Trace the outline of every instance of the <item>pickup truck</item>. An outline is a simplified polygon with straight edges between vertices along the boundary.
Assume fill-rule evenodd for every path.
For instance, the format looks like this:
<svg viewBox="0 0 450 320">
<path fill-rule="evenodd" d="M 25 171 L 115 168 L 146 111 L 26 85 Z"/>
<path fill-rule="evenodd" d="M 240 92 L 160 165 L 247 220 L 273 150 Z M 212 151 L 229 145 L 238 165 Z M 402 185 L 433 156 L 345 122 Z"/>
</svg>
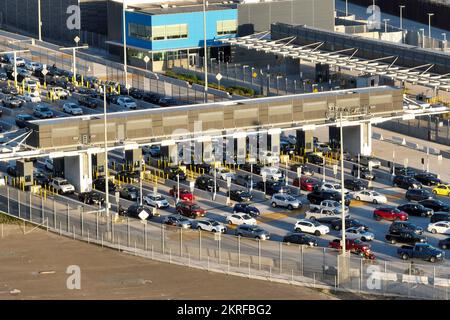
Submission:
<svg viewBox="0 0 450 320">
<path fill-rule="evenodd" d="M 320 221 L 321 222 L 326 222 L 330 223 L 334 220 L 341 217 L 341 213 L 337 212 L 335 209 L 329 208 L 322 208 L 314 207 L 309 209 L 309 210 L 305 212 L 305 219 L 316 220 Z M 350 215 L 346 214 L 346 218 L 350 218 Z"/>
<path fill-rule="evenodd" d="M 53 187 L 59 194 L 64 194 L 73 193 L 76 191 L 75 190 L 74 186 L 64 179 L 63 178 L 55 177 L 50 181 L 49 186 Z"/>
<path fill-rule="evenodd" d="M 317 204 L 310 204 L 310 209 L 316 208 L 321 209 L 329 209 L 334 210 L 339 213 L 341 213 L 342 208 L 341 204 L 337 201 L 333 200 L 324 200 Z M 344 212 L 348 214 L 349 210 L 348 206 L 345 206 L 345 208 Z"/>
<path fill-rule="evenodd" d="M 397 253 L 403 260 L 407 260 L 411 258 L 416 258 L 429 261 L 433 263 L 437 261 L 441 261 L 444 260 L 445 254 L 443 251 L 436 248 L 426 243 L 417 243 L 413 246 L 409 246 L 405 245 L 398 248 Z"/>
</svg>

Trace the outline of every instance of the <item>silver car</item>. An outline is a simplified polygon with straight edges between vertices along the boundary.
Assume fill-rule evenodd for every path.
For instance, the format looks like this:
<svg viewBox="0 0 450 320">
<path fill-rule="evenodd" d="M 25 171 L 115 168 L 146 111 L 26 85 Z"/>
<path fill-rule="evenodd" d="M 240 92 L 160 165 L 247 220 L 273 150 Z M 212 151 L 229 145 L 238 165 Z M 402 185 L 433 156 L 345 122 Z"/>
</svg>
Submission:
<svg viewBox="0 0 450 320">
<path fill-rule="evenodd" d="M 271 199 L 271 204 L 273 208 L 280 206 L 280 207 L 284 207 L 290 210 L 297 209 L 301 207 L 301 202 L 297 199 L 291 196 L 292 195 L 277 193 L 279 194 L 274 194 Z"/>
<path fill-rule="evenodd" d="M 236 230 L 235 233 L 237 236 L 248 237 L 257 239 L 262 240 L 267 240 L 270 238 L 270 234 L 268 232 L 261 228 L 257 226 L 253 225 L 239 225 Z"/>
<path fill-rule="evenodd" d="M 185 217 L 180 216 L 176 215 L 170 215 L 172 216 L 168 216 L 164 219 L 163 223 L 166 224 L 183 228 L 184 229 L 188 229 L 192 227 L 192 223 L 191 220 Z"/>
</svg>

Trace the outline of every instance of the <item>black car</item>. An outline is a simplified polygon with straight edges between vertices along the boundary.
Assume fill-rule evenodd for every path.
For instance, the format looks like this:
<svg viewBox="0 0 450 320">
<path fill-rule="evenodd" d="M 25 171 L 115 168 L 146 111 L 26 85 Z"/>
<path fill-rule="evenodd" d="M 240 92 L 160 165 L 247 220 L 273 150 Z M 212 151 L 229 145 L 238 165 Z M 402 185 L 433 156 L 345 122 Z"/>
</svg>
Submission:
<svg viewBox="0 0 450 320">
<path fill-rule="evenodd" d="M 212 192 L 214 192 L 214 181 L 212 177 L 202 175 L 197 178 L 195 182 L 195 186 L 196 188 Z M 216 192 L 219 192 L 219 186 L 216 181 L 216 185 L 215 188 Z"/>
<path fill-rule="evenodd" d="M 408 167 L 395 167 L 394 171 L 395 173 L 395 175 L 399 175 L 413 177 L 418 173 L 413 169 Z"/>
<path fill-rule="evenodd" d="M 201 174 L 203 174 L 207 173 L 211 171 L 211 165 L 206 163 L 195 163 L 191 165 L 188 166 L 191 166 L 192 170 Z"/>
<path fill-rule="evenodd" d="M 19 175 L 18 170 L 17 172 L 17 167 L 15 166 L 8 166 L 7 169 L 7 174 L 8 174 L 13 177 L 18 177 Z"/>
<path fill-rule="evenodd" d="M 118 99 L 120 96 L 119 94 L 113 93 L 110 93 L 106 94 L 106 99 L 107 103 L 112 104 L 110 103 L 115 104 L 116 104 Z"/>
<path fill-rule="evenodd" d="M 139 100 L 143 99 L 144 93 L 142 90 L 135 88 L 130 88 L 130 90 L 129 92 L 130 96 L 136 99 L 140 99 Z"/>
<path fill-rule="evenodd" d="M 126 215 L 126 216 L 135 218 L 140 219 L 139 216 L 139 215 L 144 209 L 148 214 L 149 215 L 147 219 L 151 218 L 153 216 L 151 210 L 147 210 L 144 206 L 136 204 L 133 204 L 125 210 L 125 209 L 120 206 L 118 212 L 119 210 L 119 215 Z"/>
<path fill-rule="evenodd" d="M 419 205 L 420 204 L 427 208 L 432 209 L 436 214 L 438 211 L 449 212 L 450 212 L 450 206 L 440 200 L 434 199 L 427 199 L 425 200 L 419 201 Z"/>
<path fill-rule="evenodd" d="M 234 201 L 241 202 L 247 202 L 251 201 L 253 197 L 249 192 L 242 190 L 231 190 L 230 193 L 230 199 Z"/>
<path fill-rule="evenodd" d="M 160 97 L 159 95 L 154 93 L 149 93 L 147 92 L 143 94 L 142 100 L 146 101 L 144 102 L 153 103 L 151 104 L 157 103 Z"/>
<path fill-rule="evenodd" d="M 366 189 L 366 186 L 364 182 L 360 180 L 356 179 L 345 179 L 344 182 L 344 187 L 347 189 L 354 191 L 358 191 Z"/>
<path fill-rule="evenodd" d="M 393 221 L 389 228 L 389 233 L 399 233 L 412 231 L 418 234 L 422 234 L 423 232 L 423 228 L 412 223 L 407 221 Z"/>
<path fill-rule="evenodd" d="M 253 217 L 256 217 L 260 215 L 260 213 L 259 209 L 254 206 L 248 204 L 242 203 L 238 203 L 234 205 L 233 209 L 233 213 L 244 213 L 248 214 Z"/>
<path fill-rule="evenodd" d="M 434 186 L 443 182 L 435 175 L 431 173 L 419 173 L 414 176 L 415 179 L 425 185 L 430 186 Z"/>
<path fill-rule="evenodd" d="M 4 81 L 8 80 L 8 77 L 6 72 L 2 71 L 0 71 L 0 81 Z"/>
<path fill-rule="evenodd" d="M 410 176 L 398 175 L 394 177 L 393 182 L 393 186 L 399 187 L 405 189 L 421 189 L 422 187 L 421 183 Z"/>
<path fill-rule="evenodd" d="M 283 242 L 288 243 L 292 243 L 296 244 L 314 246 L 318 246 L 318 243 L 316 238 L 302 233 L 292 233 L 283 237 Z"/>
<path fill-rule="evenodd" d="M 369 230 L 369 227 L 366 225 L 362 224 L 359 220 L 351 218 L 346 218 L 345 221 L 345 225 L 346 229 L 352 227 L 358 228 L 362 228 L 367 231 Z M 339 218 L 332 220 L 330 223 L 331 228 L 338 231 L 341 230 L 342 226 L 342 219 L 340 218 Z"/>
<path fill-rule="evenodd" d="M 264 186 L 264 182 L 262 181 L 258 181 L 256 185 L 255 189 L 262 191 L 266 190 L 266 194 L 268 195 L 272 195 L 278 193 L 285 193 L 289 190 L 288 189 L 285 185 L 279 181 L 275 181 L 268 180 L 265 184 L 265 188 Z"/>
<path fill-rule="evenodd" d="M 450 221 L 450 213 L 448 212 L 435 212 L 430 218 L 430 223 L 433 223 L 441 221 Z"/>
<path fill-rule="evenodd" d="M 13 86 L 6 86 L 2 88 L 2 92 L 3 94 L 18 95 L 19 93 L 17 88 Z"/>
<path fill-rule="evenodd" d="M 101 177 L 93 181 L 93 188 L 97 190 L 105 192 L 106 190 L 106 185 L 105 178 Z M 115 185 L 112 181 L 108 181 L 108 188 L 109 192 L 115 192 L 117 189 L 117 185 Z"/>
<path fill-rule="evenodd" d="M 449 248 L 450 248 L 450 237 L 439 241 L 438 244 L 439 247 L 445 250 Z"/>
<path fill-rule="evenodd" d="M 310 163 L 318 165 L 323 165 L 324 162 L 324 158 L 316 154 L 313 153 L 309 153 L 306 155 L 306 159 L 308 163 Z"/>
<path fill-rule="evenodd" d="M 125 187 L 121 188 L 119 192 L 121 197 L 128 200 L 133 201 L 137 201 L 137 200 L 139 197 L 139 191 L 136 187 L 132 186 L 123 186 Z"/>
<path fill-rule="evenodd" d="M 83 106 L 94 109 L 97 108 L 97 100 L 89 96 L 80 96 L 78 100 L 78 103 Z"/>
<path fill-rule="evenodd" d="M 294 164 L 290 166 L 290 170 L 296 172 L 297 172 L 298 168 L 302 169 L 301 170 L 301 175 L 309 176 L 313 176 L 314 174 L 314 172 L 312 168 L 304 164 Z"/>
<path fill-rule="evenodd" d="M 432 216 L 433 214 L 433 210 L 428 208 L 426 208 L 422 205 L 417 203 L 408 203 L 399 206 L 396 208 L 404 212 L 408 213 L 408 215 L 426 217 Z"/>
<path fill-rule="evenodd" d="M 413 231 L 403 231 L 405 232 L 394 233 L 390 233 L 385 236 L 385 239 L 392 244 L 398 243 L 407 243 L 411 244 L 415 243 L 420 242 L 424 243 L 427 242 L 427 238 L 424 236 L 420 234 L 418 234 Z"/>
<path fill-rule="evenodd" d="M 102 194 L 99 193 L 94 191 L 90 191 L 88 192 L 84 192 L 79 194 L 78 197 L 79 201 L 80 201 L 86 204 L 95 205 L 103 205 L 105 201 L 105 199 Z"/>
<path fill-rule="evenodd" d="M 44 187 L 48 185 L 50 181 L 50 179 L 44 174 L 40 172 L 37 172 L 33 174 L 33 179 L 36 183 L 36 184 L 41 186 Z"/>
<path fill-rule="evenodd" d="M 246 163 L 241 166 L 241 170 L 248 171 L 246 172 L 251 172 L 255 174 L 261 174 L 261 169 L 265 166 L 263 165 L 258 163 L 256 164 L 252 164 Z"/>
<path fill-rule="evenodd" d="M 308 201 L 313 204 L 319 204 L 324 200 L 334 200 L 338 202 L 341 202 L 341 193 L 334 191 L 314 190 L 314 191 L 308 194 L 307 197 Z M 345 206 L 349 206 L 351 201 L 349 195 L 345 195 Z"/>
<path fill-rule="evenodd" d="M 179 105 L 179 104 L 176 99 L 171 98 L 167 98 L 163 97 L 163 98 L 158 99 L 157 104 L 158 104 L 163 107 L 174 106 Z"/>
<path fill-rule="evenodd" d="M 3 101 L 3 106 L 11 109 L 18 108 L 22 107 L 25 103 L 24 100 L 18 98 L 13 96 L 7 96 Z"/>
<path fill-rule="evenodd" d="M 370 171 L 368 167 L 364 166 L 360 166 L 359 169 L 359 175 L 361 179 L 370 180 L 374 181 L 376 177 L 373 171 Z M 351 175 L 357 177 L 358 175 L 358 165 L 353 165 Z"/>
<path fill-rule="evenodd" d="M 233 182 L 238 185 L 248 188 L 253 187 L 251 188 L 255 188 L 257 183 L 252 177 L 252 175 L 248 174 L 244 174 L 242 175 L 237 175 L 234 180 Z"/>
<path fill-rule="evenodd" d="M 139 182 L 140 175 L 139 171 L 128 171 L 124 170 L 116 173 L 116 179 L 118 179 L 120 181 L 127 183 L 135 183 Z"/>
<path fill-rule="evenodd" d="M 182 170 L 177 166 L 171 166 L 164 168 L 165 177 L 168 177 L 168 179 L 177 181 L 177 175 L 179 176 L 179 180 L 182 181 L 186 180 L 187 177 L 186 176 L 185 172 Z"/>
<path fill-rule="evenodd" d="M 15 121 L 16 125 L 20 128 L 24 128 L 28 125 L 25 125 L 30 121 L 35 119 L 30 115 L 26 114 L 18 114 L 17 116 L 16 114 Z"/>
<path fill-rule="evenodd" d="M 434 195 L 428 190 L 424 189 L 411 189 L 406 192 L 405 197 L 408 201 L 420 201 L 428 199 L 434 199 Z"/>
</svg>

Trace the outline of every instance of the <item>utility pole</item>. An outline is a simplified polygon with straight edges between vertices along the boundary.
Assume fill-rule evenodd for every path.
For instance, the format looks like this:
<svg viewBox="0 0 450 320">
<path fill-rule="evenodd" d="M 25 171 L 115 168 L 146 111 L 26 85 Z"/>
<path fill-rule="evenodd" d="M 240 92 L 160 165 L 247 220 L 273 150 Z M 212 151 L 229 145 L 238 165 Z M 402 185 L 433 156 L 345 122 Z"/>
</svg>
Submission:
<svg viewBox="0 0 450 320">
<path fill-rule="evenodd" d="M 39 41 L 42 41 L 42 26 L 41 9 L 41 0 L 38 0 L 38 37 Z"/>
<path fill-rule="evenodd" d="M 107 111 L 106 92 L 107 92 L 106 88 L 106 84 L 104 84 L 103 92 L 104 116 L 104 143 L 105 147 L 104 151 L 105 155 L 105 165 L 104 163 L 105 169 L 105 211 L 107 222 L 107 226 L 109 226 L 108 222 L 109 214 L 110 203 L 109 202 L 109 176 L 108 159 L 107 130 Z"/>
<path fill-rule="evenodd" d="M 429 19 L 427 20 L 429 20 L 428 27 L 428 36 L 431 40 L 431 17 L 434 16 L 434 13 L 427 13 Z"/>
<path fill-rule="evenodd" d="M 123 27 L 123 31 L 122 35 L 123 39 L 123 43 L 124 53 L 123 51 L 124 57 L 124 68 L 125 82 L 125 86 L 127 90 L 128 88 L 128 83 L 127 64 L 127 48 L 126 35 L 127 37 L 126 28 L 126 10 L 127 6 L 126 4 L 126 0 L 123 0 L 123 22 L 122 20 Z"/>
<path fill-rule="evenodd" d="M 341 174 L 341 217 L 342 223 L 341 227 L 342 233 L 342 247 L 344 257 L 346 254 L 346 246 L 345 225 L 345 195 L 343 191 L 344 189 L 344 166 L 343 145 L 344 147 L 343 141 L 343 137 L 342 116 L 342 111 L 340 111 L 340 152 Z"/>
<path fill-rule="evenodd" d="M 67 47 L 58 49 L 62 51 L 66 50 L 70 50 L 72 51 L 73 59 L 73 81 L 75 84 L 76 80 L 76 50 L 79 49 L 88 49 L 89 47 L 88 45 L 80 46 L 78 46 L 78 41 L 79 43 L 80 39 L 77 35 L 74 39 L 74 40 L 77 44 L 77 46 L 73 47 Z"/>
<path fill-rule="evenodd" d="M 204 78 L 205 76 L 204 83 L 205 83 L 204 88 L 204 103 L 208 102 L 208 82 L 207 57 L 207 36 L 206 27 L 207 29 L 206 22 L 206 9 L 207 5 L 206 1 L 208 0 L 203 0 L 203 20 L 204 50 Z"/>
</svg>

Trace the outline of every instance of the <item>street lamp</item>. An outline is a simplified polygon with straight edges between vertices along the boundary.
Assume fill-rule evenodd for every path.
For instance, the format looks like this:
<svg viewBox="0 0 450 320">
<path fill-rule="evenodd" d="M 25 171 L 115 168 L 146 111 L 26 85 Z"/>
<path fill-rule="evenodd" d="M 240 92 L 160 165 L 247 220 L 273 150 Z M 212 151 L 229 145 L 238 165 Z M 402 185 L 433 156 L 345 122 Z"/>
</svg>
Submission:
<svg viewBox="0 0 450 320">
<path fill-rule="evenodd" d="M 124 67 L 125 83 L 125 87 L 128 88 L 128 83 L 127 64 L 127 49 L 126 34 L 127 36 L 126 29 L 126 10 L 127 6 L 126 4 L 126 0 L 123 0 L 123 8 L 122 13 L 123 17 L 122 18 L 123 30 L 122 34 L 123 40 L 124 53 L 123 51 L 124 57 Z"/>
<path fill-rule="evenodd" d="M 431 17 L 434 16 L 434 13 L 427 13 L 429 19 L 427 20 L 429 20 L 428 27 L 428 36 L 431 40 Z"/>
<path fill-rule="evenodd" d="M 90 47 L 86 45 L 82 46 L 78 46 L 80 39 L 77 35 L 74 39 L 75 43 L 76 41 L 77 46 L 73 47 L 62 48 L 58 49 L 62 51 L 67 50 L 72 50 L 73 54 L 73 81 L 75 84 L 76 80 L 76 49 L 87 49 Z"/>
<path fill-rule="evenodd" d="M 419 30 L 421 31 L 422 35 L 422 48 L 423 48 L 425 47 L 424 30 L 425 32 L 424 28 L 420 28 Z"/>
<path fill-rule="evenodd" d="M 342 244 L 343 254 L 345 257 L 346 253 L 346 245 L 345 224 L 345 193 L 343 192 L 344 188 L 344 166 L 343 145 L 344 147 L 343 140 L 343 136 L 342 115 L 342 111 L 339 112 L 340 116 L 340 151 L 341 173 L 341 214 L 342 214 L 341 218 L 342 226 L 341 224 L 342 234 Z"/>
<path fill-rule="evenodd" d="M 177 179 L 177 204 L 180 200 L 180 185 L 179 174 L 176 175 Z"/>
<path fill-rule="evenodd" d="M 42 41 L 42 26 L 41 9 L 41 0 L 38 0 L 38 37 L 39 41 Z"/>
<path fill-rule="evenodd" d="M 207 60 L 207 44 L 206 23 L 206 16 L 207 0 L 203 0 L 203 21 L 204 51 L 204 99 L 204 103 L 208 102 L 208 79 Z"/>
<path fill-rule="evenodd" d="M 347 18 L 348 15 L 348 0 L 346 0 L 345 3 L 345 14 Z"/>
<path fill-rule="evenodd" d="M 442 33 L 441 35 L 443 36 L 443 50 L 446 51 L 447 44 L 446 33 Z"/>
<path fill-rule="evenodd" d="M 107 219 L 109 216 L 109 210 L 110 206 L 109 199 L 109 178 L 108 157 L 108 146 L 107 125 L 107 113 L 106 109 L 107 105 L 106 98 L 106 84 L 104 84 L 103 97 L 104 102 L 103 100 L 104 126 L 104 143 L 105 149 L 104 147 L 105 161 L 105 211 Z"/>
<path fill-rule="evenodd" d="M 400 28 L 402 31 L 403 27 L 403 9 L 407 6 L 403 5 L 399 5 L 400 11 Z"/>
<path fill-rule="evenodd" d="M 387 33 L 387 22 L 391 20 L 389 19 L 383 19 L 385 27 L 385 33 Z"/>
</svg>

